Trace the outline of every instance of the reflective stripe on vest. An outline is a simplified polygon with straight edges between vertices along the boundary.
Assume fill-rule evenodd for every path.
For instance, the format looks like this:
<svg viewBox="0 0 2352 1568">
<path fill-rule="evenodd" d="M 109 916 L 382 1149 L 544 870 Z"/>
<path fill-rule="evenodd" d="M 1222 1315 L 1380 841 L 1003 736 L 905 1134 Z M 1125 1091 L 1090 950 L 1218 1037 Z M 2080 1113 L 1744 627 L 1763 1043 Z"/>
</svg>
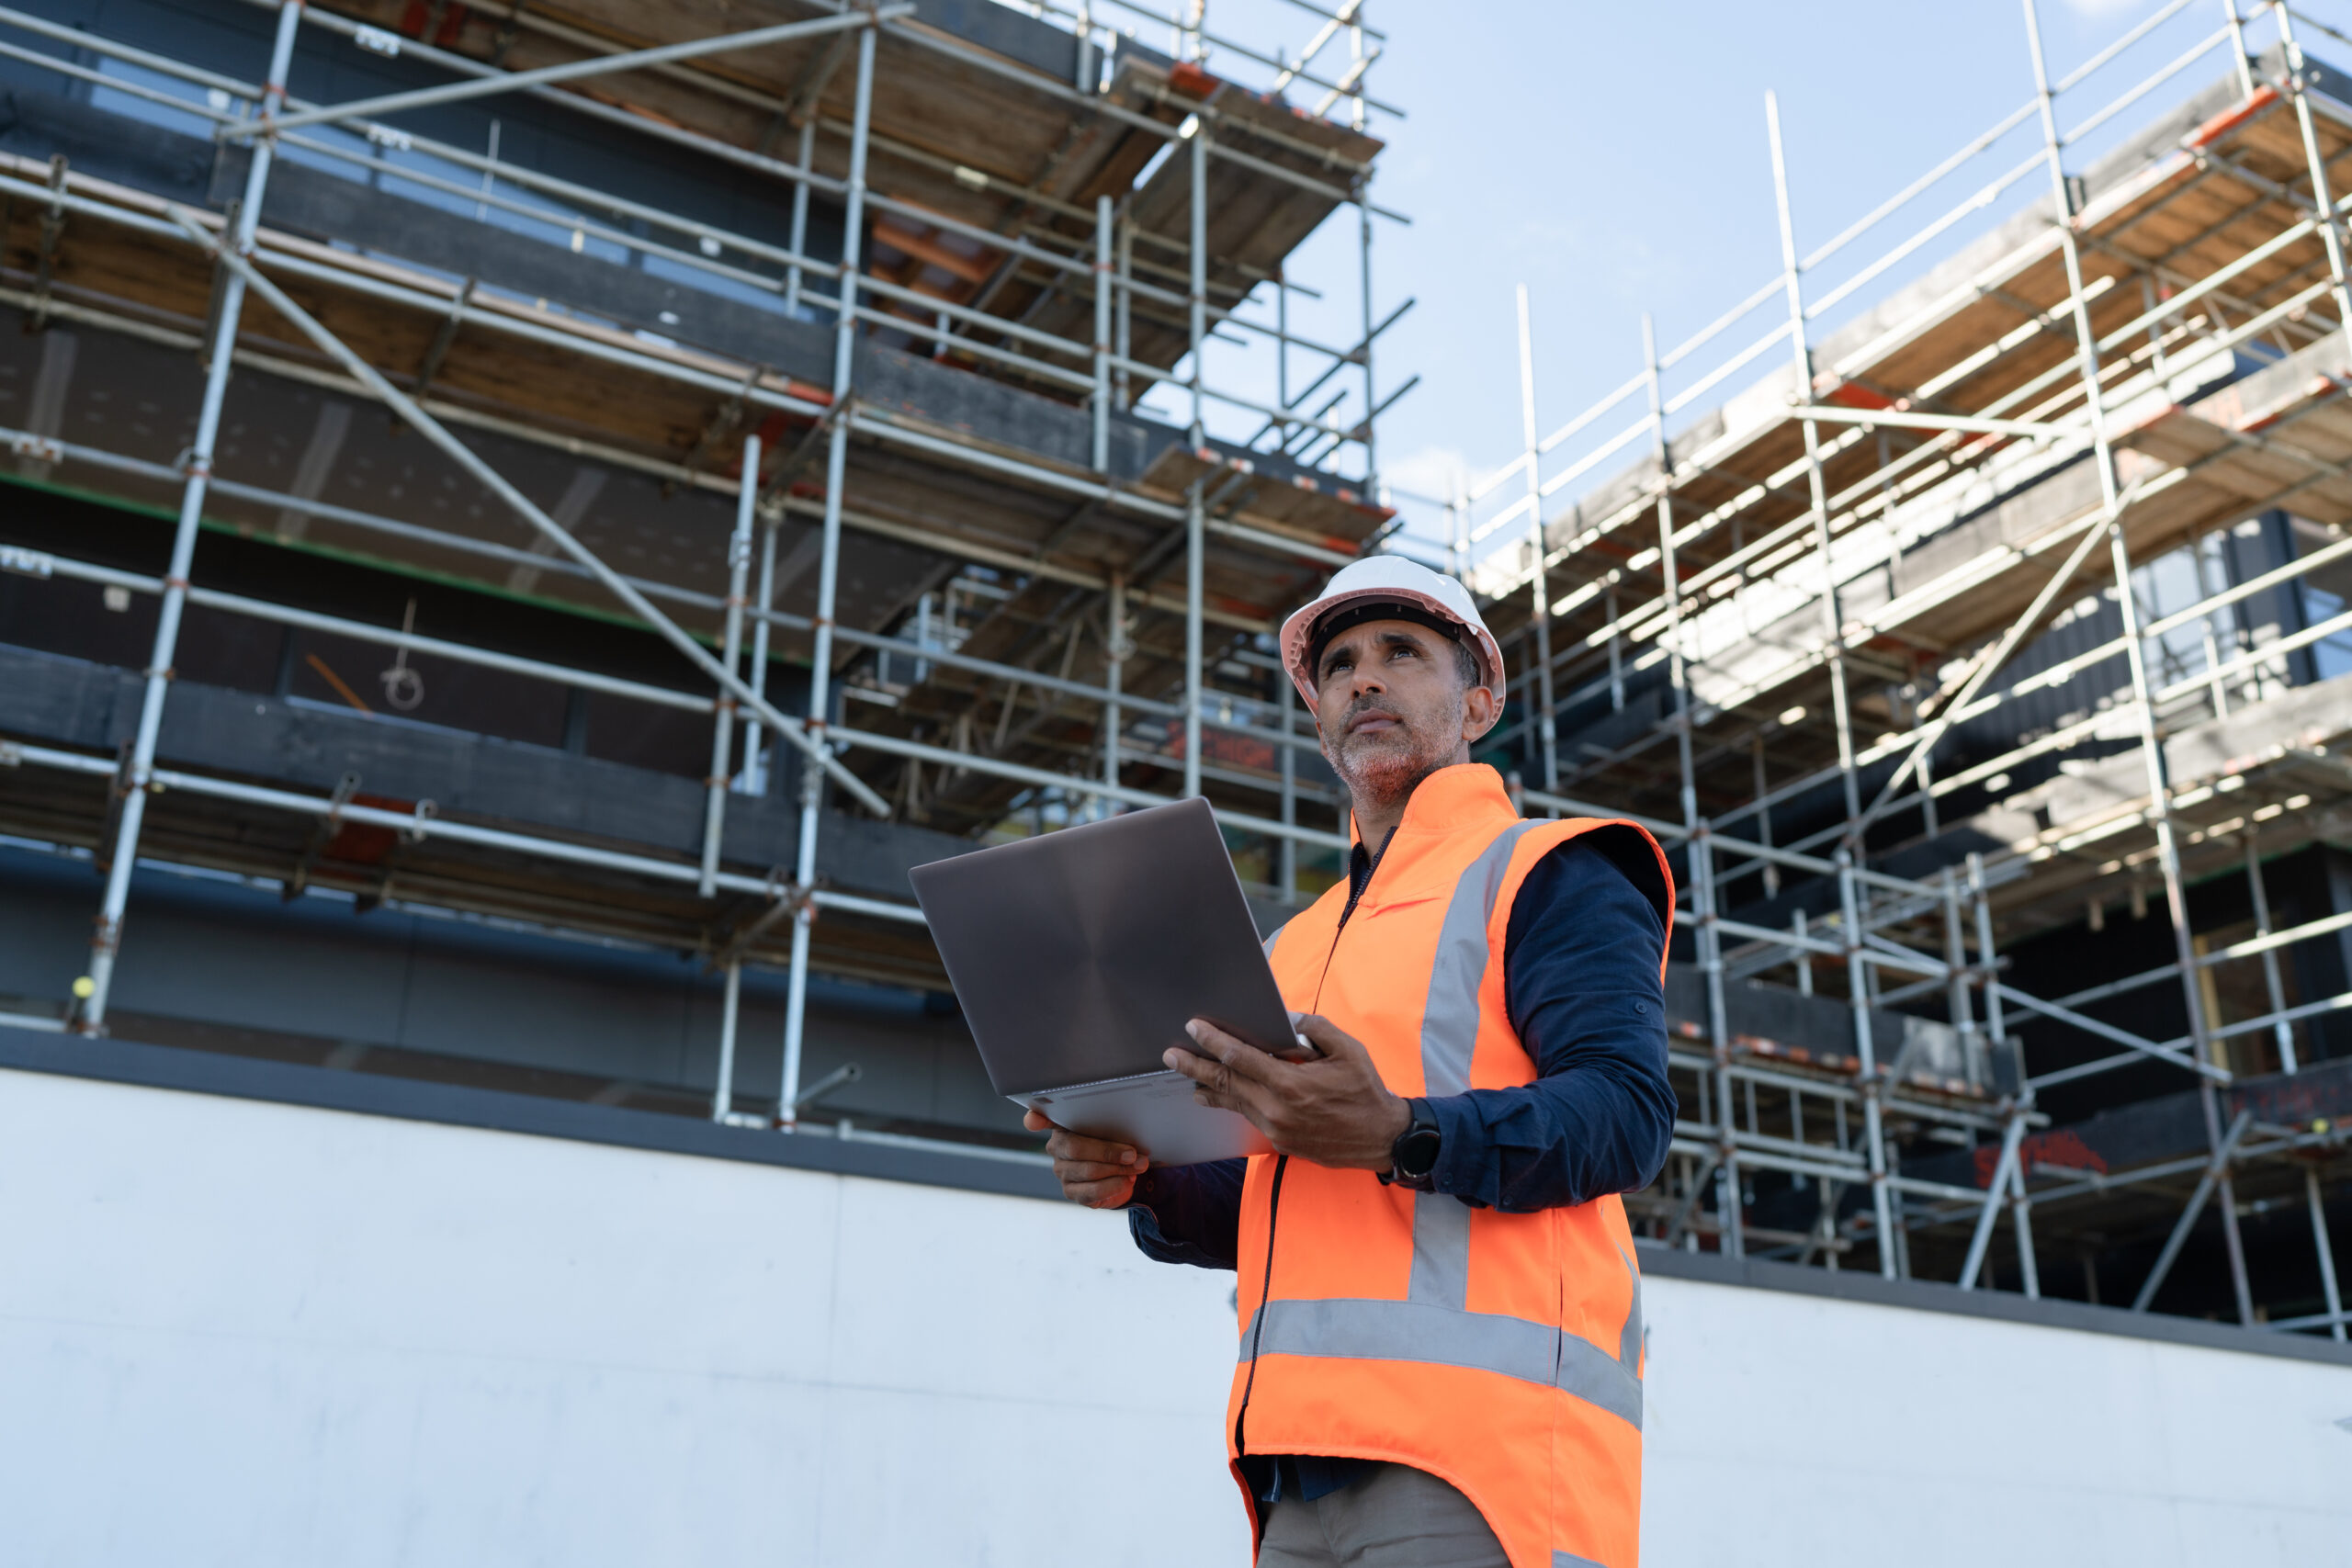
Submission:
<svg viewBox="0 0 2352 1568">
<path fill-rule="evenodd" d="M 1642 1427 L 1643 1391 L 1639 1370 L 1642 1332 L 1638 1270 L 1626 1259 L 1634 1294 L 1614 1358 L 1577 1335 L 1532 1320 L 1417 1301 L 1285 1299 L 1267 1303 L 1243 1333 L 1239 1360 L 1249 1360 L 1253 1344 L 1260 1355 L 1285 1354 L 1303 1357 L 1416 1362 L 1483 1371 L 1560 1390 L 1623 1419 L 1637 1430 Z"/>
<path fill-rule="evenodd" d="M 1533 1213 L 1484 1211 L 1451 1197 L 1377 1185 L 1370 1172 L 1281 1164 L 1270 1157 L 1250 1162 L 1241 1207 L 1238 1352 L 1228 1399 L 1228 1444 L 1246 1500 L 1250 1492 L 1239 1462 L 1246 1454 L 1319 1453 L 1385 1459 L 1436 1473 L 1473 1500 L 1518 1568 L 1632 1568 L 1637 1557 L 1644 1408 L 1642 1302 L 1636 1253 L 1617 1197 Z M 1436 1099 L 1532 1085 L 1541 1072 L 1511 1022 L 1503 964 L 1513 904 L 1530 872 L 1555 848 L 1604 827 L 1630 840 L 1605 852 L 1622 863 L 1636 834 L 1657 858 L 1659 887 L 1672 879 L 1654 840 L 1633 823 L 1521 819 L 1492 768 L 1469 763 L 1438 771 L 1419 784 L 1351 921 L 1341 884 L 1300 912 L 1269 953 L 1288 1007 L 1317 1010 L 1362 1042 L 1391 1090 Z"/>
<path fill-rule="evenodd" d="M 1640 1427 L 1642 1423 L 1640 1279 L 1637 1267 L 1622 1254 L 1634 1291 L 1615 1357 L 1548 1323 L 1468 1311 L 1471 1206 L 1450 1195 L 1418 1190 L 1414 1193 L 1413 1251 L 1407 1300 L 1278 1300 L 1266 1304 L 1241 1336 L 1241 1361 L 1252 1353 L 1418 1362 L 1471 1368 L 1560 1389 Z M 1465 1093 L 1480 1021 L 1480 997 L 1490 956 L 1490 923 L 1512 856 L 1524 835 L 1543 824 L 1530 818 L 1505 827 L 1460 874 L 1442 919 L 1422 1019 L 1420 1050 L 1426 1095 L 1437 1098 Z"/>
<path fill-rule="evenodd" d="M 1480 1017 L 1479 996 L 1489 957 L 1488 928 L 1505 874 L 1521 838 L 1536 825 L 1532 820 L 1516 823 L 1503 830 L 1460 876 L 1441 926 L 1419 1040 L 1425 1094 L 1435 1099 L 1466 1092 Z M 1464 1310 L 1467 1299 L 1471 1210 L 1460 1200 L 1442 1194 L 1416 1192 L 1413 1225 L 1413 1255 L 1408 1298 L 1412 1303 Z"/>
</svg>

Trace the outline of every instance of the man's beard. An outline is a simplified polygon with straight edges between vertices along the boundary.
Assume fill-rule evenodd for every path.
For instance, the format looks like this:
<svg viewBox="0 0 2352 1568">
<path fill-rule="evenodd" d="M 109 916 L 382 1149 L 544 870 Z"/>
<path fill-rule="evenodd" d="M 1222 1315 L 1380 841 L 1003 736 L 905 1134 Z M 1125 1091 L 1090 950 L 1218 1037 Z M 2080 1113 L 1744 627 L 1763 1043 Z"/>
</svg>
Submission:
<svg viewBox="0 0 2352 1568">
<path fill-rule="evenodd" d="M 1396 707 L 1377 700 L 1357 699 L 1340 720 L 1338 743 L 1330 747 L 1332 766 L 1353 796 L 1368 805 L 1390 805 L 1408 795 L 1420 781 L 1449 763 L 1455 745 L 1442 742 Z M 1397 727 L 1378 738 L 1358 738 L 1347 727 L 1369 712 L 1389 716 Z"/>
</svg>

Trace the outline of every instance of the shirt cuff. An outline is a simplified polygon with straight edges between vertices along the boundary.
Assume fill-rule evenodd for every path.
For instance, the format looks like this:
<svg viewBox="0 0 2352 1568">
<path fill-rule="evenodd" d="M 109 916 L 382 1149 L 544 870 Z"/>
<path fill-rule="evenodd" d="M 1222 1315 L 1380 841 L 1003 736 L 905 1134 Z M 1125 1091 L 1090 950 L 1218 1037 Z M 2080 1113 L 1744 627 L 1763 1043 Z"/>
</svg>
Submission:
<svg viewBox="0 0 2352 1568">
<path fill-rule="evenodd" d="M 1466 1095 L 1428 1098 L 1425 1101 L 1441 1130 L 1440 1154 L 1425 1187 L 1432 1191 L 1455 1197 L 1476 1207 L 1489 1206 L 1485 1192 L 1491 1172 L 1492 1152 L 1487 1145 L 1485 1125 L 1473 1100 Z"/>
</svg>

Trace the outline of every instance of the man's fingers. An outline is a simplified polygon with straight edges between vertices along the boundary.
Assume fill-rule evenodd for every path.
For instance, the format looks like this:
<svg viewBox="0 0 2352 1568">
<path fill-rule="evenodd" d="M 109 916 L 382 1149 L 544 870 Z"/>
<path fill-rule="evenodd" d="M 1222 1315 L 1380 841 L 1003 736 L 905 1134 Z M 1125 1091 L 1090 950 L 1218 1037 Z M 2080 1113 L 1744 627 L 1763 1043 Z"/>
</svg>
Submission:
<svg viewBox="0 0 2352 1568">
<path fill-rule="evenodd" d="M 1195 1100 L 1201 1103 L 1250 1115 L 1254 1094 L 1262 1092 L 1262 1088 L 1221 1061 L 1172 1047 L 1163 1057 L 1171 1067 L 1195 1083 Z"/>
<path fill-rule="evenodd" d="M 1140 1161 L 1132 1166 L 1085 1160 L 1056 1160 L 1054 1167 L 1057 1178 L 1066 1183 L 1073 1181 L 1092 1182 L 1129 1179 L 1138 1176 L 1147 1168 L 1145 1162 Z"/>
<path fill-rule="evenodd" d="M 1092 1162 L 1138 1174 L 1146 1162 L 1143 1153 L 1133 1146 L 1113 1141 L 1095 1138 L 1057 1128 L 1046 1143 L 1046 1152 L 1057 1160 Z"/>
<path fill-rule="evenodd" d="M 1062 1180 L 1062 1190 L 1067 1198 L 1091 1208 L 1117 1207 L 1128 1200 L 1134 1184 L 1132 1177 L 1123 1175 L 1112 1179 L 1093 1181 Z"/>
<path fill-rule="evenodd" d="M 1241 1077 L 1262 1082 L 1271 1081 L 1283 1064 L 1268 1053 L 1240 1040 L 1203 1019 L 1190 1021 L 1185 1028 L 1200 1050 Z"/>
</svg>

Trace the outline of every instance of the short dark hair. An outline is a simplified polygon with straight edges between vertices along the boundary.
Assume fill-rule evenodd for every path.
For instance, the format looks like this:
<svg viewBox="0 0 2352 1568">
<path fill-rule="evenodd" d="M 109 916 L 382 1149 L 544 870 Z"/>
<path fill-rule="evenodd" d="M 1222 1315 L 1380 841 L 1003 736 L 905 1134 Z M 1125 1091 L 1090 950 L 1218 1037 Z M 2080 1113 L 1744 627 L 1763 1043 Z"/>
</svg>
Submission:
<svg viewBox="0 0 2352 1568">
<path fill-rule="evenodd" d="M 1331 641 L 1347 629 L 1374 620 L 1402 620 L 1425 627 L 1444 638 L 1453 648 L 1455 666 L 1464 690 L 1483 685 L 1481 662 L 1463 626 L 1444 620 L 1417 604 L 1374 602 L 1345 605 L 1315 626 L 1311 634 L 1308 665 L 1310 682 L 1319 685 L 1321 659 Z"/>
</svg>

